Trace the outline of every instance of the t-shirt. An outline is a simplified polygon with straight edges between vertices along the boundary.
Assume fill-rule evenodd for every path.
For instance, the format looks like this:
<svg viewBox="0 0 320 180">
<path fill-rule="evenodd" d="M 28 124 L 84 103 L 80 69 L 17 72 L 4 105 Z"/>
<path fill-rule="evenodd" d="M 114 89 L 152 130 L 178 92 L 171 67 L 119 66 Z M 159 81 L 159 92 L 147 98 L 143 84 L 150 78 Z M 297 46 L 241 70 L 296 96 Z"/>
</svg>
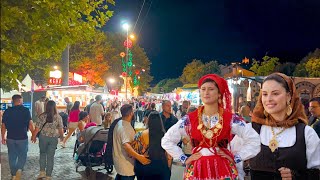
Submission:
<svg viewBox="0 0 320 180">
<path fill-rule="evenodd" d="M 95 102 L 91 105 L 90 109 L 90 113 L 89 113 L 91 121 L 91 122 L 95 122 L 97 125 L 101 125 L 102 123 L 102 114 L 104 113 L 103 106 L 100 104 L 96 102 Z"/>
<path fill-rule="evenodd" d="M 39 100 L 35 102 L 35 111 L 37 116 L 38 116 L 44 112 L 44 102 L 43 102 Z"/>
<path fill-rule="evenodd" d="M 72 102 L 68 102 L 70 103 L 67 103 L 66 108 L 66 113 L 69 115 L 70 112 L 72 107 L 73 107 L 73 103 Z"/>
<path fill-rule="evenodd" d="M 168 129 L 178 122 L 178 120 L 174 115 L 170 114 L 170 116 L 171 117 L 167 118 L 161 113 L 160 113 L 163 123 L 165 130 L 168 131 Z"/>
<path fill-rule="evenodd" d="M 23 140 L 28 139 L 27 133 L 29 125 L 31 118 L 30 110 L 22 105 L 18 105 L 20 106 L 14 106 L 9 108 L 5 111 L 3 115 L 3 119 L 2 123 L 4 123 L 6 127 L 7 131 L 7 139 L 19 140 Z"/>
<path fill-rule="evenodd" d="M 41 127 L 42 129 L 40 133 L 42 135 L 50 137 L 59 137 L 60 135 L 58 130 L 60 129 L 58 128 L 63 128 L 63 125 L 61 116 L 58 114 L 54 116 L 53 121 L 52 123 L 46 123 L 45 125 L 47 115 L 45 114 L 41 114 L 39 118 L 39 121 L 36 122 L 36 127 L 38 127 L 40 131 Z"/>
<path fill-rule="evenodd" d="M 78 122 L 79 120 L 79 118 L 80 110 L 72 110 L 69 115 L 69 122 Z"/>
<path fill-rule="evenodd" d="M 134 170 L 134 158 L 130 157 L 125 150 L 123 146 L 123 144 L 132 142 L 134 138 L 135 132 L 133 128 L 130 123 L 130 122 L 122 120 L 120 120 L 115 127 L 113 133 L 113 158 L 114 166 L 118 174 L 122 175 L 123 176 L 131 176 L 135 175 Z"/>
</svg>

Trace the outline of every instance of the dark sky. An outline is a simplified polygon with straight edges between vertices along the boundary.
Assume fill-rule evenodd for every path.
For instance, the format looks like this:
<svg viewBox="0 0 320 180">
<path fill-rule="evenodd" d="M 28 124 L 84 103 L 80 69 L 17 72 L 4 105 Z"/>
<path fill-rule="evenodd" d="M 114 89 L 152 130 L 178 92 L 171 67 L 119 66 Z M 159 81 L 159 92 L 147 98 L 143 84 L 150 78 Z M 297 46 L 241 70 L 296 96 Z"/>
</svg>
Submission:
<svg viewBox="0 0 320 180">
<path fill-rule="evenodd" d="M 216 60 L 221 64 L 225 64 L 236 61 L 240 62 L 243 57 L 260 59 L 266 54 L 273 56 L 279 57 L 282 62 L 298 62 L 310 52 L 320 47 L 320 0 L 152 0 L 145 0 L 144 6 L 134 31 L 139 34 L 139 45 L 144 48 L 151 62 L 151 75 L 154 76 L 154 83 L 165 78 L 175 78 L 181 75 L 184 66 L 194 59 L 199 59 L 205 62 L 212 60 Z M 113 16 L 107 24 L 106 31 L 121 32 L 121 21 L 128 20 L 133 26 L 136 22 L 139 12 L 144 0 L 116 0 L 116 6 L 111 8 L 115 11 Z M 151 4 L 148 15 L 147 12 L 150 4 Z"/>
</svg>

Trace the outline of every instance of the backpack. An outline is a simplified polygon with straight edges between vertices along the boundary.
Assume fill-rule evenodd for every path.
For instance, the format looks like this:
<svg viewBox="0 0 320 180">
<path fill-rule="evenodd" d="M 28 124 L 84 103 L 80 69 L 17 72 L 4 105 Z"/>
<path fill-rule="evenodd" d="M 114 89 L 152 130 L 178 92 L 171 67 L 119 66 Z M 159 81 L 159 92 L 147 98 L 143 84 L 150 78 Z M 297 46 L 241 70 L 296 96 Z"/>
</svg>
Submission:
<svg viewBox="0 0 320 180">
<path fill-rule="evenodd" d="M 106 150 L 104 157 L 105 166 L 107 167 L 108 166 L 112 166 L 114 164 L 113 161 L 113 133 L 114 129 L 117 124 L 122 118 L 122 117 L 119 118 L 114 120 L 110 126 L 108 134 L 108 136 Z"/>
</svg>

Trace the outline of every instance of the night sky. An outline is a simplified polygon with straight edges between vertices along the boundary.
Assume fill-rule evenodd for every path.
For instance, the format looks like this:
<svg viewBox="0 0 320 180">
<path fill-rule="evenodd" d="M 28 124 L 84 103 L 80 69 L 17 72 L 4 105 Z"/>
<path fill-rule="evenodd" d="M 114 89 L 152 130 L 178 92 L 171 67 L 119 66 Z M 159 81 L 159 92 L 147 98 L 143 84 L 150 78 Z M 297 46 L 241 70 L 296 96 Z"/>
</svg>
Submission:
<svg viewBox="0 0 320 180">
<path fill-rule="evenodd" d="M 280 57 L 281 62 L 298 62 L 309 53 L 320 47 L 320 0 L 152 0 L 145 0 L 144 6 L 134 31 L 137 35 L 139 33 L 138 42 L 141 47 L 144 48 L 151 62 L 151 75 L 155 77 L 153 82 L 157 82 L 162 79 L 167 78 L 176 78 L 180 76 L 185 65 L 195 59 L 199 59 L 205 62 L 216 60 L 221 64 L 227 64 L 235 61 L 240 62 L 245 56 L 249 58 L 261 59 L 265 55 Z M 127 20 L 133 26 L 136 22 L 139 12 L 144 0 L 116 0 L 116 7 L 109 7 L 115 11 L 113 16 L 104 29 L 107 31 L 122 32 L 121 21 Z"/>
</svg>

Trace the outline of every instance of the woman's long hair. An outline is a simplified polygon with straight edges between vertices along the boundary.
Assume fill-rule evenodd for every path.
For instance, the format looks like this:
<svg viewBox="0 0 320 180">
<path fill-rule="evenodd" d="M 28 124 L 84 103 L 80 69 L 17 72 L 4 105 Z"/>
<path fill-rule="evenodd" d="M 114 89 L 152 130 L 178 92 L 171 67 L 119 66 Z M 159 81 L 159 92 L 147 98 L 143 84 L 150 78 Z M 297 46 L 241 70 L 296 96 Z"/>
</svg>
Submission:
<svg viewBox="0 0 320 180">
<path fill-rule="evenodd" d="M 78 110 L 80 110 L 80 102 L 79 101 L 75 101 L 73 107 L 72 106 L 71 111 Z"/>
<path fill-rule="evenodd" d="M 166 161 L 165 151 L 164 150 L 161 146 L 161 140 L 165 133 L 162 120 L 159 113 L 155 111 L 152 111 L 148 117 L 149 138 L 149 152 L 148 150 L 149 158 L 152 160 L 162 160 Z"/>
<path fill-rule="evenodd" d="M 46 105 L 46 108 L 44 113 L 42 114 L 46 114 L 46 122 L 51 123 L 53 122 L 54 116 L 58 114 L 57 112 L 56 103 L 54 101 L 50 100 L 49 100 Z"/>
</svg>

